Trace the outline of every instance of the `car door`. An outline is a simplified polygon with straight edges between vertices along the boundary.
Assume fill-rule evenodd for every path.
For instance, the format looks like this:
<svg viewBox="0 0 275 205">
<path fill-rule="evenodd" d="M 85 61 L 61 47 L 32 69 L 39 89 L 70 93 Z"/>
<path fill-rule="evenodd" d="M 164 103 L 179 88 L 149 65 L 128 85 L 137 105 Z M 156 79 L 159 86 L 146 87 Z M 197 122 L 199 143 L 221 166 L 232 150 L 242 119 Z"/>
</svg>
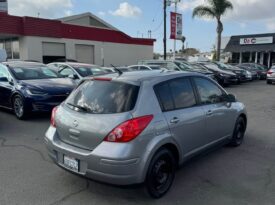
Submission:
<svg viewBox="0 0 275 205">
<path fill-rule="evenodd" d="M 7 69 L 4 65 L 0 65 L 0 77 L 6 77 L 8 80 L 8 82 L 0 82 L 0 105 L 6 107 L 11 107 L 10 100 L 12 93 L 13 87 L 12 78 Z"/>
<path fill-rule="evenodd" d="M 194 83 L 196 86 L 199 98 L 206 117 L 206 129 L 205 136 L 212 142 L 218 141 L 228 137 L 232 135 L 235 122 L 234 115 L 235 117 L 234 110 L 231 106 L 231 103 L 226 102 L 223 100 L 225 95 L 226 95 L 225 91 L 220 88 L 217 84 L 208 79 L 201 77 L 194 77 Z"/>
<path fill-rule="evenodd" d="M 155 90 L 159 101 L 162 108 L 163 113 L 169 125 L 170 130 L 172 135 L 181 146 L 183 152 L 185 156 L 189 155 L 190 153 L 208 143 L 205 137 L 205 116 L 203 108 L 197 106 L 197 102 L 193 88 L 191 82 L 189 78 L 180 78 L 165 82 L 155 86 Z"/>
</svg>

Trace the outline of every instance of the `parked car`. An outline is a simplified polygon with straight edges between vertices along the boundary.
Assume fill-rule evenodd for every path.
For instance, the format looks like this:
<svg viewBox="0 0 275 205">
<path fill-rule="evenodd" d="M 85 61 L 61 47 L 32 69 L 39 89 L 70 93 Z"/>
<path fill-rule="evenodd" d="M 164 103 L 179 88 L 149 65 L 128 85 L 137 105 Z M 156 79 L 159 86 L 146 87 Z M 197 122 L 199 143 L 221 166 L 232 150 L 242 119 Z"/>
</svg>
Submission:
<svg viewBox="0 0 275 205">
<path fill-rule="evenodd" d="M 211 62 L 198 62 L 198 64 L 200 64 L 206 67 L 211 71 L 214 72 L 216 78 L 219 84 L 223 86 L 227 86 L 231 84 L 235 84 L 238 83 L 238 79 L 236 74 L 231 71 L 223 70 L 217 65 Z"/>
<path fill-rule="evenodd" d="M 247 72 L 243 69 L 233 66 L 219 62 L 215 62 L 217 61 L 213 62 L 215 64 L 221 69 L 226 71 L 230 71 L 236 74 L 236 75 L 238 79 L 238 83 L 245 82 L 251 80 L 252 76 L 250 75 L 248 79 L 247 75 Z"/>
<path fill-rule="evenodd" d="M 209 71 L 207 71 L 200 69 L 195 69 L 192 65 L 185 61 L 175 60 L 149 60 L 145 61 L 139 61 L 139 64 L 145 63 L 143 64 L 147 65 L 151 65 L 149 66 L 155 65 L 166 68 L 167 70 L 180 71 L 193 72 L 203 74 L 207 76 L 208 77 L 213 78 L 214 76 L 213 72 Z"/>
<path fill-rule="evenodd" d="M 70 79 L 65 79 L 60 77 L 58 73 L 55 72 L 45 65 L 40 63 L 26 62 L 7 62 L 0 64 L 0 106 L 6 108 L 13 110 L 15 114 L 18 119 L 23 119 L 28 116 L 32 112 L 48 112 L 52 110 L 52 108 L 58 105 L 67 98 L 67 97 L 76 86 L 76 84 Z"/>
<path fill-rule="evenodd" d="M 145 72 L 135 72 L 121 74 L 110 74 L 87 80 L 76 89 L 63 104 L 55 108 L 52 113 L 51 125 L 46 133 L 45 142 L 50 156 L 57 165 L 73 173 L 106 183 L 120 185 L 140 184 L 144 182 L 149 194 L 155 198 L 160 198 L 168 191 L 174 180 L 176 168 L 191 157 L 216 146 L 228 143 L 233 146 L 241 146 L 245 133 L 247 121 L 245 106 L 216 83 L 203 75 L 189 72 L 157 71 Z"/>
<path fill-rule="evenodd" d="M 127 67 L 129 68 L 136 71 L 143 71 L 158 70 L 165 70 L 167 69 L 160 67 L 162 66 L 154 65 L 132 65 Z"/>
<path fill-rule="evenodd" d="M 272 67 L 267 73 L 267 84 L 271 84 L 275 82 L 275 67 Z"/>
<path fill-rule="evenodd" d="M 77 81 L 81 80 L 86 77 L 91 76 L 97 75 L 106 74 L 107 72 L 99 66 L 95 65 L 81 63 L 69 62 L 61 63 L 63 62 L 54 62 L 56 63 L 52 63 L 48 64 L 48 66 L 56 71 L 62 76 L 65 78 L 70 78 Z"/>
<path fill-rule="evenodd" d="M 252 67 L 251 68 L 256 70 L 259 76 L 259 78 L 263 80 L 267 78 L 266 77 L 268 69 L 266 66 L 258 64 L 252 63 L 244 63 L 239 65 L 246 66 Z"/>
<path fill-rule="evenodd" d="M 117 66 L 119 67 L 103 67 L 102 69 L 106 71 L 107 73 L 111 73 L 124 72 L 128 72 L 135 71 L 134 69 L 126 66 L 120 67 L 122 66 Z"/>
<path fill-rule="evenodd" d="M 258 74 L 257 70 L 254 69 L 249 66 L 241 65 L 236 65 L 236 67 L 243 69 L 250 73 L 251 73 L 252 79 L 253 80 L 258 80 L 260 78 Z"/>
</svg>

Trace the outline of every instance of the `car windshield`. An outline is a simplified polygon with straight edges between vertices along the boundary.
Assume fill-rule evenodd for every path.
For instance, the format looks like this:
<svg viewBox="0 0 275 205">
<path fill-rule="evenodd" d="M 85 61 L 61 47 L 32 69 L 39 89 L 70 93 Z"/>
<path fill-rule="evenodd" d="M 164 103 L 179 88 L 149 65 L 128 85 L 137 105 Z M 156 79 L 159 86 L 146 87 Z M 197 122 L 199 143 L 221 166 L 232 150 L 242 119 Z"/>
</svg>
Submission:
<svg viewBox="0 0 275 205">
<path fill-rule="evenodd" d="M 87 81 L 80 85 L 72 95 L 70 95 L 66 102 L 68 106 L 72 106 L 73 108 L 77 108 L 83 111 L 94 114 L 109 114 L 126 112 L 132 110 L 134 107 L 138 96 L 139 86 L 137 86 L 125 83 L 118 82 L 106 81 L 94 80 L 96 81 Z"/>
<path fill-rule="evenodd" d="M 45 79 L 60 78 L 59 74 L 48 67 L 46 66 L 13 66 L 15 67 L 10 67 L 11 72 L 12 72 L 17 80 L 28 80 L 41 79 Z"/>
<path fill-rule="evenodd" d="M 201 65 L 197 64 L 192 64 L 193 68 L 195 69 L 207 71 L 209 70 L 205 67 Z"/>
<path fill-rule="evenodd" d="M 222 63 L 216 62 L 216 64 L 220 69 L 224 70 L 228 69 L 228 66 Z"/>
<path fill-rule="evenodd" d="M 175 62 L 176 65 L 182 70 L 193 70 L 193 67 L 185 63 L 179 62 Z"/>
<path fill-rule="evenodd" d="M 77 66 L 73 66 L 73 67 L 81 77 L 85 77 L 94 75 L 98 75 L 106 73 L 104 70 L 99 67 L 94 66 L 90 66 L 86 65 L 85 66 L 81 65 Z"/>
</svg>

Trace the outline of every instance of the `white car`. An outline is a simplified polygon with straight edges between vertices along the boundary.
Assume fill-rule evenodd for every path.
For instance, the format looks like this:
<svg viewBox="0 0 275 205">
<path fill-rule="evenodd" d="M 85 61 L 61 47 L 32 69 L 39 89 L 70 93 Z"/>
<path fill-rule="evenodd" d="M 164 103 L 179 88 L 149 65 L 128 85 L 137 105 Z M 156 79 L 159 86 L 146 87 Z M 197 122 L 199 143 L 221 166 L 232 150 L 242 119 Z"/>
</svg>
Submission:
<svg viewBox="0 0 275 205">
<path fill-rule="evenodd" d="M 77 81 L 81 80 L 86 77 L 91 76 L 103 74 L 106 74 L 107 72 L 99 66 L 95 65 L 81 63 L 69 62 L 54 62 L 56 63 L 51 63 L 47 65 L 52 69 L 56 71 L 62 76 L 65 78 L 67 77 Z"/>
<path fill-rule="evenodd" d="M 143 71 L 158 70 L 167 70 L 167 69 L 162 67 L 158 65 L 132 65 L 127 67 L 131 69 L 132 70 L 139 71 Z"/>
</svg>

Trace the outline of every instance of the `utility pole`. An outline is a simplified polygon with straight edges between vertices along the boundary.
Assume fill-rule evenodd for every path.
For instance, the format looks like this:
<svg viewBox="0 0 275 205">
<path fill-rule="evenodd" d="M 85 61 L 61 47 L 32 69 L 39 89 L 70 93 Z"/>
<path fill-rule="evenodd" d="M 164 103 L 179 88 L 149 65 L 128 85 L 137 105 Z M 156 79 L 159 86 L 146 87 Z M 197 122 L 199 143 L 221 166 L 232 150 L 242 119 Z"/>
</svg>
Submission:
<svg viewBox="0 0 275 205">
<path fill-rule="evenodd" d="M 150 30 L 148 30 L 148 38 L 151 39 L 152 35 L 152 31 Z"/>
<path fill-rule="evenodd" d="M 164 48 L 164 60 L 166 60 L 167 55 L 166 51 L 167 53 L 166 48 L 166 40 L 167 42 L 166 33 L 166 25 L 167 15 L 166 11 L 167 7 L 167 0 L 164 0 L 164 36 L 163 40 Z"/>
</svg>

